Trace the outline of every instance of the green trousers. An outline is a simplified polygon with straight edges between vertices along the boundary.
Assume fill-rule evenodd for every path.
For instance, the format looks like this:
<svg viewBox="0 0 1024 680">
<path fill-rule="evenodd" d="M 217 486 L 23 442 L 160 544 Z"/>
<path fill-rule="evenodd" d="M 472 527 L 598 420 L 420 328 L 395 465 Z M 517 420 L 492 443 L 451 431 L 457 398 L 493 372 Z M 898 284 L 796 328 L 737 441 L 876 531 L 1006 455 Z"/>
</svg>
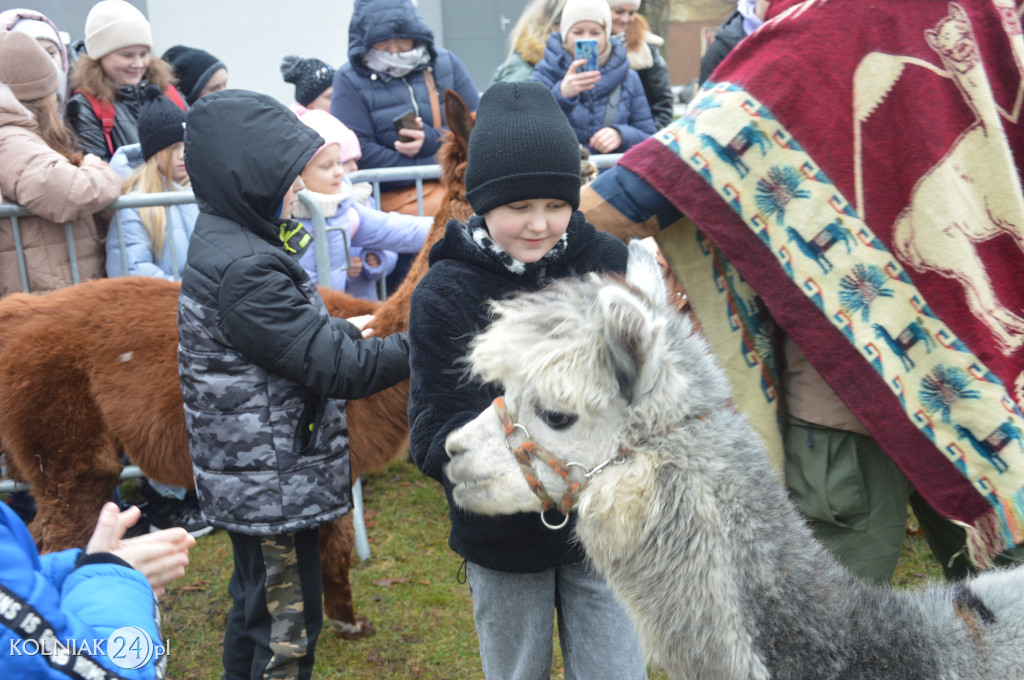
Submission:
<svg viewBox="0 0 1024 680">
<path fill-rule="evenodd" d="M 915 513 L 926 540 L 948 579 L 960 579 L 976 571 L 965 554 L 966 534 L 962 528 L 944 518 L 928 505 L 872 438 L 855 433 L 814 425 L 790 416 L 784 440 L 785 454 L 785 475 L 791 498 L 808 520 L 816 535 L 844 565 L 867 582 L 890 583 L 901 553 L 906 528 L 908 504 Z M 997 557 L 997 564 L 1024 562 L 1024 547 L 1020 546 Z"/>
</svg>

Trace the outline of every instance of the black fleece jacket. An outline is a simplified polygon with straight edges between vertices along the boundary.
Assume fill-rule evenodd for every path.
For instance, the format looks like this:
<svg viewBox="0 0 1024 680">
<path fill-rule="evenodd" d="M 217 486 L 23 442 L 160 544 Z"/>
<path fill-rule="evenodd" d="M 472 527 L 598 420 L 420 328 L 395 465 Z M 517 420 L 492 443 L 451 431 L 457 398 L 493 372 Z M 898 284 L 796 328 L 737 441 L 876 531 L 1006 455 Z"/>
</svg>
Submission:
<svg viewBox="0 0 1024 680">
<path fill-rule="evenodd" d="M 581 561 L 584 555 L 579 544 L 571 539 L 574 516 L 565 528 L 555 532 L 543 526 L 537 512 L 495 517 L 472 514 L 456 506 L 450 497 L 452 488 L 442 469 L 448 458 L 443 445 L 447 434 L 481 414 L 501 392 L 498 386 L 467 378 L 460 360 L 466 356 L 469 339 L 489 325 L 487 302 L 521 291 L 537 290 L 554 279 L 596 272 L 626 272 L 627 249 L 621 241 L 588 225 L 582 212 L 574 212 L 568 230 L 565 250 L 558 259 L 528 264 L 522 274 L 514 274 L 494 255 L 473 242 L 466 225 L 453 220 L 447 226 L 445 237 L 430 250 L 430 269 L 412 295 L 409 330 L 411 375 L 409 409 L 411 455 L 421 471 L 443 484 L 448 497 L 452 526 L 448 544 L 458 555 L 487 568 L 509 572 L 532 573 Z M 477 215 L 470 223 L 484 219 Z"/>
</svg>

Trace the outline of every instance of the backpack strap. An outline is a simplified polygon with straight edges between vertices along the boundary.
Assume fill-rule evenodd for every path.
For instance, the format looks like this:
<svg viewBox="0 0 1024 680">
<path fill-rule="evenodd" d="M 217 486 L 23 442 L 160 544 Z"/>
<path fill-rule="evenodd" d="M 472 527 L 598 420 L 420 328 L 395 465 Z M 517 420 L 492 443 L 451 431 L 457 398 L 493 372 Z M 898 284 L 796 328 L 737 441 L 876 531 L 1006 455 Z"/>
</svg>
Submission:
<svg viewBox="0 0 1024 680">
<path fill-rule="evenodd" d="M 164 90 L 163 94 L 182 110 L 187 110 L 187 106 L 182 98 L 180 93 L 176 87 L 172 84 L 169 84 Z"/>
<path fill-rule="evenodd" d="M 100 121 L 103 133 L 106 140 L 109 153 L 113 155 L 115 149 L 112 140 L 112 132 L 114 125 L 115 115 L 115 111 L 113 103 L 108 101 L 100 101 L 91 95 L 80 89 L 76 89 L 74 93 L 83 95 L 90 104 L 92 110 L 99 121 Z"/>
<path fill-rule="evenodd" d="M 430 68 L 423 70 L 424 79 L 428 90 L 430 101 L 434 127 L 440 129 L 442 120 L 439 103 L 439 98 L 434 78 Z"/>
<path fill-rule="evenodd" d="M 609 96 L 603 122 L 603 127 L 607 127 L 611 126 L 615 118 L 619 101 L 621 94 L 621 84 L 616 86 Z"/>
</svg>

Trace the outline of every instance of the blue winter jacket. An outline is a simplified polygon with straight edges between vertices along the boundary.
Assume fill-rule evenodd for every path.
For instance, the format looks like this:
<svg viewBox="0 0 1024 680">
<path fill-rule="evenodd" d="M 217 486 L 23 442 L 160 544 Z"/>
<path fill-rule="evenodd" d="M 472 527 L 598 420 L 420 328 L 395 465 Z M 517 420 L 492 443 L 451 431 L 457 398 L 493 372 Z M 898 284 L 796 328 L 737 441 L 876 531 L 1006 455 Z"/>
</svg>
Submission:
<svg viewBox="0 0 1024 680">
<path fill-rule="evenodd" d="M 142 222 L 138 208 L 124 208 L 118 211 L 124 242 L 124 249 L 127 256 L 127 269 L 122 272 L 121 249 L 117 231 L 117 219 L 111 221 L 106 241 L 106 269 L 108 277 L 127 275 L 147 276 L 172 280 L 179 280 L 185 264 L 188 246 L 199 212 L 197 203 L 166 206 L 165 236 L 162 251 L 158 256 L 154 253 L 150 236 Z M 139 195 L 138 190 L 127 195 Z"/>
<path fill-rule="evenodd" d="M 625 46 L 617 40 L 610 41 L 612 49 L 610 57 L 600 70 L 601 76 L 594 89 L 580 94 L 572 99 L 565 99 L 560 93 L 560 84 L 574 58 L 564 47 L 560 33 L 552 33 L 548 38 L 543 59 L 538 63 L 531 78 L 549 87 L 577 134 L 579 142 L 593 153 L 588 140 L 602 127 L 612 127 L 618 130 L 623 140 L 622 146 L 612 153 L 622 153 L 655 133 L 656 129 L 640 78 L 630 67 Z M 610 124 L 604 123 L 610 95 L 619 87 L 617 110 Z"/>
<path fill-rule="evenodd" d="M 156 603 L 151 586 L 143 575 L 112 554 L 102 552 L 83 557 L 81 549 L 72 549 L 40 556 L 23 522 L 5 503 L 0 502 L 0 663 L 0 678 L 154 678 L 166 664 L 166 657 L 156 653 L 138 669 L 122 668 L 115 663 L 113 656 L 124 653 L 125 639 L 109 639 L 119 628 L 136 626 L 144 631 L 152 642 L 149 651 L 158 652 L 161 644 Z M 41 641 L 55 638 L 60 647 Z M 140 656 L 145 657 L 144 643 L 139 646 Z M 45 655 L 39 652 L 41 646 L 49 651 Z"/>
<path fill-rule="evenodd" d="M 363 153 L 358 165 L 362 168 L 406 167 L 435 164 L 434 154 L 439 149 L 441 128 L 445 128 L 443 97 L 446 89 L 452 89 L 460 95 L 471 111 L 475 111 L 479 101 L 478 92 L 463 64 L 453 53 L 435 46 L 433 33 L 410 0 L 362 0 L 357 2 L 349 25 L 348 62 L 337 70 L 334 78 L 331 113 L 357 134 Z M 441 121 L 434 120 L 427 86 L 422 69 L 401 78 L 394 78 L 369 70 L 362 58 L 374 44 L 391 38 L 409 38 L 426 46 L 432 58 L 427 68 L 432 72 L 438 93 Z M 425 142 L 416 157 L 410 158 L 393 149 L 398 136 L 391 121 L 411 108 L 423 119 Z M 406 185 L 412 182 L 382 183 L 384 191 Z"/>
<path fill-rule="evenodd" d="M 335 214 L 325 216 L 330 264 L 330 287 L 364 299 L 378 299 L 373 285 L 379 278 L 393 270 L 397 259 L 393 253 L 418 253 L 422 247 L 433 222 L 433 218 L 429 216 L 415 216 L 377 210 L 366 206 L 349 197 L 340 204 Z M 373 252 L 379 256 L 383 265 L 373 269 L 364 263 L 363 270 L 359 277 L 349 278 L 345 247 L 346 239 L 350 246 L 349 256 L 361 256 L 367 252 Z M 317 268 L 315 248 L 311 247 L 301 257 L 299 261 L 315 283 L 320 284 Z M 351 237 L 350 209 L 355 211 L 358 226 Z M 347 176 L 343 182 L 351 183 Z"/>
</svg>

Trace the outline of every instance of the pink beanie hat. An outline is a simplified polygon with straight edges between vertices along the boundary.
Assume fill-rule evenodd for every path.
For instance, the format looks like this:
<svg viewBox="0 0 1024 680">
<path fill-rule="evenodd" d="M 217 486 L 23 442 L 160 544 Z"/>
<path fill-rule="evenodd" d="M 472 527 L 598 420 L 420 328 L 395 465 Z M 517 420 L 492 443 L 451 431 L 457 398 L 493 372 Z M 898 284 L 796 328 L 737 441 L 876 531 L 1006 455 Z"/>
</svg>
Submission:
<svg viewBox="0 0 1024 680">
<path fill-rule="evenodd" d="M 314 109 L 305 112 L 299 117 L 300 121 L 318 133 L 325 141 L 324 145 L 318 150 L 317 154 L 331 144 L 338 144 L 340 148 L 340 159 L 342 163 L 352 160 L 358 160 L 361 156 L 361 148 L 355 133 L 348 128 L 339 120 L 328 112 Z"/>
</svg>

